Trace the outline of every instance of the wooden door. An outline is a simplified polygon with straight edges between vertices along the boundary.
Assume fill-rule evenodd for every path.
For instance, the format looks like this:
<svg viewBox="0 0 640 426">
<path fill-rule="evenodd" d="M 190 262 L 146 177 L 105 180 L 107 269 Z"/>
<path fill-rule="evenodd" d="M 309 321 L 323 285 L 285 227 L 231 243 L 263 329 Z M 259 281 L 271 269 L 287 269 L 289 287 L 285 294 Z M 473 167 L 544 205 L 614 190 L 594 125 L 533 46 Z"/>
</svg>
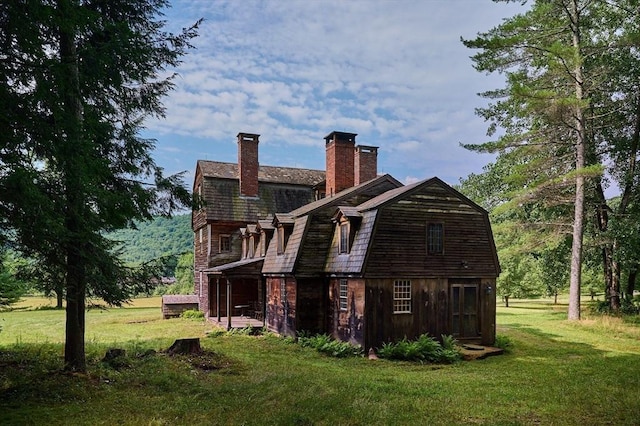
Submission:
<svg viewBox="0 0 640 426">
<path fill-rule="evenodd" d="M 451 330 L 454 337 L 463 339 L 480 337 L 479 294 L 479 284 L 451 284 Z"/>
</svg>

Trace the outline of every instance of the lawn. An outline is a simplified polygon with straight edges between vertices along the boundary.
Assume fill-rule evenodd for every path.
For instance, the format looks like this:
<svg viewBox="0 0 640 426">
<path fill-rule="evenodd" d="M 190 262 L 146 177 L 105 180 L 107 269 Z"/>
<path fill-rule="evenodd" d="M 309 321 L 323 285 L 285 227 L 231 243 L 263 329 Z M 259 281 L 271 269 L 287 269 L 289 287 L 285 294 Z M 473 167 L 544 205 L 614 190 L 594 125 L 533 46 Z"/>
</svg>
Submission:
<svg viewBox="0 0 640 426">
<path fill-rule="evenodd" d="M 87 311 L 87 345 L 89 375 L 69 375 L 61 372 L 64 311 L 23 309 L 0 314 L 0 425 L 31 424 L 219 425 L 336 425 L 423 424 L 440 425 L 463 424 L 510 425 L 636 425 L 640 423 L 640 326 L 617 318 L 588 316 L 580 322 L 566 322 L 566 305 L 553 306 L 549 301 L 510 301 L 510 308 L 498 307 L 498 334 L 510 340 L 513 346 L 508 354 L 450 365 L 425 365 L 358 358 L 334 359 L 272 335 L 258 336 L 227 334 L 202 321 L 182 319 L 162 320 L 158 299 L 145 299 L 125 308 Z M 199 337 L 208 357 L 171 357 L 162 352 L 178 337 Z M 100 362 L 107 349 L 115 346 L 127 350 L 126 360 L 116 365 Z"/>
</svg>

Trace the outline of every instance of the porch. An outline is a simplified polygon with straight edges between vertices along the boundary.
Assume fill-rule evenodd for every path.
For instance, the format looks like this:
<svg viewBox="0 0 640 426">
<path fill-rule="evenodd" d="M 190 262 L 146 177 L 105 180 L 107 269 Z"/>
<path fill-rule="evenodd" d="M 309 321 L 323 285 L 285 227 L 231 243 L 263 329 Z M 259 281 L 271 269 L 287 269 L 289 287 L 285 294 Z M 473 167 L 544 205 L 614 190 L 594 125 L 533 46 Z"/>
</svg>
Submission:
<svg viewBox="0 0 640 426">
<path fill-rule="evenodd" d="M 261 328 L 265 326 L 264 320 L 260 320 L 252 317 L 246 316 L 234 316 L 230 317 L 209 317 L 208 320 L 214 324 L 227 329 L 227 330 L 234 329 L 238 329 L 250 327 L 253 328 Z"/>
</svg>

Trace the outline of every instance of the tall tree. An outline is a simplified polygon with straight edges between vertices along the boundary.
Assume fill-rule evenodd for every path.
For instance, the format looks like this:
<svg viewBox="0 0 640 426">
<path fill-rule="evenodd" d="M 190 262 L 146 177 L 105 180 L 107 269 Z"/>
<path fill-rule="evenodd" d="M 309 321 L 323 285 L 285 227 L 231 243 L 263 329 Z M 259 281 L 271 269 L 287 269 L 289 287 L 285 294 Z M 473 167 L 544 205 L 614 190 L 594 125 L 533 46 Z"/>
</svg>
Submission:
<svg viewBox="0 0 640 426">
<path fill-rule="evenodd" d="M 501 25 L 471 40 L 462 41 L 468 47 L 482 50 L 473 56 L 474 64 L 479 71 L 505 73 L 507 82 L 506 89 L 484 94 L 498 100 L 487 108 L 479 110 L 480 115 L 492 122 L 490 132 L 500 126 L 506 131 L 497 141 L 474 147 L 475 149 L 528 159 L 516 168 L 520 175 L 526 176 L 521 191 L 515 198 L 517 203 L 537 202 L 547 205 L 551 203 L 572 205 L 571 231 L 572 241 L 570 282 L 569 319 L 580 319 L 580 293 L 586 193 L 586 179 L 600 176 L 602 171 L 600 158 L 596 156 L 589 163 L 588 153 L 596 151 L 589 135 L 588 113 L 593 90 L 599 81 L 594 70 L 584 69 L 587 58 L 600 54 L 598 35 L 604 22 L 600 19 L 602 10 L 594 0 L 538 0 L 531 3 L 530 11 L 507 20 Z M 570 183 L 573 185 L 573 195 L 567 198 Z"/>
<path fill-rule="evenodd" d="M 196 35 L 197 24 L 177 34 L 165 33 L 160 11 L 169 4 L 164 0 L 7 0 L 0 5 L 0 132 L 3 142 L 0 148 L 0 227 L 12 236 L 11 242 L 24 253 L 46 263 L 50 274 L 63 277 L 66 308 L 65 368 L 74 371 L 86 371 L 84 344 L 86 295 L 99 297 L 111 304 L 119 305 L 129 298 L 140 277 L 123 265 L 112 251 L 113 243 L 104 237 L 104 232 L 129 226 L 136 220 L 151 219 L 152 214 L 170 214 L 176 207 L 190 203 L 190 197 L 179 176 L 165 177 L 151 156 L 155 141 L 140 138 L 139 133 L 145 117 L 165 115 L 161 99 L 173 86 L 170 69 L 177 66 Z"/>
</svg>

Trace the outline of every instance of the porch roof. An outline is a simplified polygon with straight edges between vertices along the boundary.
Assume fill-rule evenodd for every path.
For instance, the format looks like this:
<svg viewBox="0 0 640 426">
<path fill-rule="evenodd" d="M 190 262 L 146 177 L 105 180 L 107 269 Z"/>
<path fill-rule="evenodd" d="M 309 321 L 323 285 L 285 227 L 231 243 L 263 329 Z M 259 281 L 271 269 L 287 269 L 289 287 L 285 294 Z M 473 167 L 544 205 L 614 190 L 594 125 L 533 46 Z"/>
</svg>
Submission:
<svg viewBox="0 0 640 426">
<path fill-rule="evenodd" d="M 257 258 L 244 259 L 229 263 L 202 270 L 204 274 L 211 275 L 260 275 L 264 259 L 262 256 Z"/>
</svg>

